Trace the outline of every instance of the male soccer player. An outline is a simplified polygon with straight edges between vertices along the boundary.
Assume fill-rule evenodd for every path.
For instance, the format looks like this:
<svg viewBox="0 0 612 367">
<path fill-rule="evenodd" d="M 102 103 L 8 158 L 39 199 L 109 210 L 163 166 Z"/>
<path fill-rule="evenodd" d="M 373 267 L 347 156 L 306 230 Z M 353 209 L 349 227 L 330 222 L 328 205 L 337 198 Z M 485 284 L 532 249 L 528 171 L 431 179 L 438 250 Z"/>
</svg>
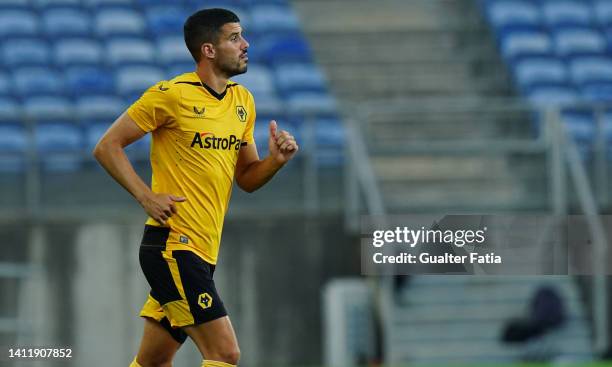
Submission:
<svg viewBox="0 0 612 367">
<path fill-rule="evenodd" d="M 149 216 L 146 223 L 140 251 L 140 264 L 152 291 L 139 314 L 145 319 L 144 333 L 138 353 L 130 367 L 171 366 L 173 357 L 188 335 L 194 341 L 204 358 L 202 366 L 237 366 L 240 354 L 235 334 L 213 280 L 225 212 L 229 201 L 233 178 L 244 191 L 251 192 L 261 187 L 297 153 L 298 146 L 293 136 L 286 131 L 277 131 L 276 121 L 271 121 L 269 127 L 269 155 L 260 161 L 253 136 L 255 113 L 254 99 L 246 88 L 230 81 L 230 77 L 247 71 L 249 43 L 244 39 L 238 17 L 230 11 L 222 9 L 205 9 L 192 14 L 184 24 L 185 42 L 197 65 L 196 71 L 180 75 L 169 81 L 162 81 L 152 87 L 113 123 L 94 149 L 94 156 L 115 180 L 134 196 Z M 153 175 L 150 189 L 135 172 L 124 152 L 125 147 L 148 133 L 153 133 L 150 157 Z"/>
</svg>

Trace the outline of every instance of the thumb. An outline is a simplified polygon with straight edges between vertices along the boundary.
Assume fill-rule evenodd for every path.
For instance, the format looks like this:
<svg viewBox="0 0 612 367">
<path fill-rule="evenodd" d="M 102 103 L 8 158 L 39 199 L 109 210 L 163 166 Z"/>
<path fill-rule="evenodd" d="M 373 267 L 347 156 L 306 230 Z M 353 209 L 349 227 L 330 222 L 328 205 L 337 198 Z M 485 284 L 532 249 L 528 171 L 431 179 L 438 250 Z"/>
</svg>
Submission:
<svg viewBox="0 0 612 367">
<path fill-rule="evenodd" d="M 170 199 L 175 202 L 183 202 L 187 200 L 185 197 L 179 196 L 170 195 Z"/>
<path fill-rule="evenodd" d="M 269 125 L 269 129 L 270 135 L 271 137 L 276 138 L 277 126 L 277 124 L 275 120 L 271 120 Z"/>
</svg>

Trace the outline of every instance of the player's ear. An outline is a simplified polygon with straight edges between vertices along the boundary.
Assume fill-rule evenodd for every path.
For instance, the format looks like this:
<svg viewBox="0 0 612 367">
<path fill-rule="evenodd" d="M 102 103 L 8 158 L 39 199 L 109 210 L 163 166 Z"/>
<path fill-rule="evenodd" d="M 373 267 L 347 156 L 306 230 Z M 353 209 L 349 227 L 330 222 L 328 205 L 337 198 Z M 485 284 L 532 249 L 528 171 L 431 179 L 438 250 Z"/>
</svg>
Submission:
<svg viewBox="0 0 612 367">
<path fill-rule="evenodd" d="M 212 43 L 203 43 L 201 46 L 201 52 L 204 57 L 209 58 L 214 58 L 216 53 L 215 49 Z"/>
</svg>

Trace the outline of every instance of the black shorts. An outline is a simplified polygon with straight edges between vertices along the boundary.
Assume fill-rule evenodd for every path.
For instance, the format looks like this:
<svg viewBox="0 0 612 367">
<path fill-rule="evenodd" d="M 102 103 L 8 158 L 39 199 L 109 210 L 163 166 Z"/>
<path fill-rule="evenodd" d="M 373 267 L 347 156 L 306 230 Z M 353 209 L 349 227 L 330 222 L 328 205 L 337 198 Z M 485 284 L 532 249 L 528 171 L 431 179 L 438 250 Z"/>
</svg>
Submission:
<svg viewBox="0 0 612 367">
<path fill-rule="evenodd" d="M 213 279 L 215 266 L 206 262 L 194 253 L 186 250 L 166 251 L 166 243 L 170 229 L 146 225 L 139 254 L 141 268 L 151 288 L 150 294 L 141 311 L 140 316 L 151 318 L 157 321 L 168 330 L 175 340 L 181 343 L 185 341 L 186 335 L 179 327 L 200 324 L 217 319 L 227 315 L 224 305 L 217 292 Z"/>
</svg>

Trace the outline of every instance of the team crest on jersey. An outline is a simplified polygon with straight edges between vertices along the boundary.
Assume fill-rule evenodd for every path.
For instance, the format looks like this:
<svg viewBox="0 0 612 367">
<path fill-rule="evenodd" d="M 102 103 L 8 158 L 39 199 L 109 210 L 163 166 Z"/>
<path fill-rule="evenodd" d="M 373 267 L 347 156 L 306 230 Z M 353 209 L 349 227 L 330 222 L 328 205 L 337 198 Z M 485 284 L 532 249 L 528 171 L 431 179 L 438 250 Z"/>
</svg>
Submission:
<svg viewBox="0 0 612 367">
<path fill-rule="evenodd" d="M 205 107 L 199 108 L 197 106 L 193 106 L 193 111 L 195 115 L 196 118 L 203 118 L 205 113 Z"/>
<path fill-rule="evenodd" d="M 206 292 L 201 294 L 198 297 L 198 304 L 204 309 L 210 308 L 212 306 L 213 300 L 211 296 L 207 293 Z"/>
<path fill-rule="evenodd" d="M 241 122 L 246 122 L 247 114 L 246 109 L 242 106 L 238 106 L 237 105 L 236 110 L 237 115 Z"/>
</svg>

